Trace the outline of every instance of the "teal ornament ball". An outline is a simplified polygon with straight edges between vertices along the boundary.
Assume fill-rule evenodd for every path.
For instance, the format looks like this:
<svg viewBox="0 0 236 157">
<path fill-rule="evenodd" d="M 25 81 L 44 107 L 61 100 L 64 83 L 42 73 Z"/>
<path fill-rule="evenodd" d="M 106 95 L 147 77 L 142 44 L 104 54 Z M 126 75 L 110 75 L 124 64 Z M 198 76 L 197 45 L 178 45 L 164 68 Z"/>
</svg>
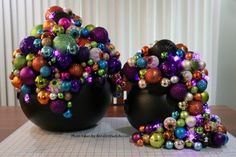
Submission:
<svg viewBox="0 0 236 157">
<path fill-rule="evenodd" d="M 195 142 L 193 146 L 194 148 L 194 150 L 199 151 L 203 148 L 202 143 L 200 142 Z"/>
<path fill-rule="evenodd" d="M 166 149 L 173 149 L 174 145 L 175 144 L 171 141 L 166 141 L 165 146 Z"/>
<path fill-rule="evenodd" d="M 47 58 L 51 57 L 53 53 L 53 49 L 49 46 L 44 46 L 41 50 L 41 52 L 43 56 L 43 57 Z"/>
<path fill-rule="evenodd" d="M 67 81 L 63 81 L 61 84 L 61 90 L 64 91 L 70 91 L 71 87 L 71 82 Z"/>
<path fill-rule="evenodd" d="M 182 138 L 186 137 L 186 132 L 185 128 L 181 127 L 177 127 L 175 131 L 175 134 L 178 139 L 184 139 Z"/>
<path fill-rule="evenodd" d="M 207 81 L 203 79 L 197 82 L 198 91 L 199 90 L 201 92 L 205 91 L 207 87 Z"/>
<path fill-rule="evenodd" d="M 138 58 L 137 63 L 136 63 L 139 68 L 143 68 L 146 67 L 147 63 L 144 58 Z"/>
<path fill-rule="evenodd" d="M 56 36 L 53 41 L 53 48 L 54 48 L 58 50 L 62 53 L 65 53 L 67 49 L 68 45 L 70 45 L 72 47 L 77 45 L 77 44 L 74 38 L 68 34 L 61 34 L 57 36 Z"/>
<path fill-rule="evenodd" d="M 44 66 L 40 68 L 40 74 L 44 77 L 49 77 L 51 74 L 51 68 L 48 66 Z"/>
</svg>

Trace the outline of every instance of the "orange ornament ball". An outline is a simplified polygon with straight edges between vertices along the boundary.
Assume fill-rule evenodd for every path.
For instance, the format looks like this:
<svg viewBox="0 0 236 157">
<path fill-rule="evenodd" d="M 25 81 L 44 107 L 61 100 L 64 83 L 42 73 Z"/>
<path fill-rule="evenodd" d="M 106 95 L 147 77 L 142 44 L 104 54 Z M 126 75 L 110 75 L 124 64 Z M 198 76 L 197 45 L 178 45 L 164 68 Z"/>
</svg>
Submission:
<svg viewBox="0 0 236 157">
<path fill-rule="evenodd" d="M 37 100 L 38 100 L 40 104 L 44 105 L 48 104 L 50 98 L 49 97 L 50 93 L 48 91 L 42 90 L 37 94 Z"/>
<path fill-rule="evenodd" d="M 14 87 L 18 89 L 21 88 L 22 83 L 21 79 L 17 76 L 14 76 L 12 80 L 11 81 L 11 82 Z"/>
<path fill-rule="evenodd" d="M 192 53 L 191 52 L 187 52 L 185 55 L 185 59 L 190 60 L 192 59 Z"/>
<path fill-rule="evenodd" d="M 79 64 L 73 64 L 69 69 L 69 73 L 73 76 L 77 77 L 81 77 L 83 73 L 83 67 Z"/>
<path fill-rule="evenodd" d="M 144 46 L 141 50 L 145 57 L 146 56 L 148 55 L 149 47 L 148 46 Z"/>
<path fill-rule="evenodd" d="M 188 106 L 188 111 L 191 115 L 195 116 L 202 113 L 203 111 L 203 105 L 201 101 L 191 101 Z"/>
<path fill-rule="evenodd" d="M 39 72 L 41 67 L 45 65 L 46 65 L 47 62 L 46 61 L 43 57 L 44 56 L 37 56 L 32 62 L 32 66 L 35 71 Z"/>
<path fill-rule="evenodd" d="M 47 20 L 45 21 L 44 21 L 43 25 L 43 29 L 44 31 L 48 31 L 52 29 L 55 24 L 56 26 L 56 22 L 52 20 Z"/>
<path fill-rule="evenodd" d="M 62 8 L 58 6 L 53 6 L 49 8 L 48 9 L 45 14 L 45 19 L 48 20 L 49 20 L 51 15 L 53 14 L 51 13 L 58 12 L 63 12 L 63 8 Z"/>
<path fill-rule="evenodd" d="M 188 51 L 188 47 L 182 43 L 180 43 L 176 45 L 177 49 L 182 49 L 186 54 Z"/>
<path fill-rule="evenodd" d="M 161 78 L 161 71 L 158 69 L 147 69 L 145 76 L 145 79 L 147 83 L 151 83 L 152 84 L 160 82 Z"/>
<path fill-rule="evenodd" d="M 202 78 L 202 73 L 199 71 L 195 71 L 193 74 L 193 78 L 199 80 Z"/>
</svg>

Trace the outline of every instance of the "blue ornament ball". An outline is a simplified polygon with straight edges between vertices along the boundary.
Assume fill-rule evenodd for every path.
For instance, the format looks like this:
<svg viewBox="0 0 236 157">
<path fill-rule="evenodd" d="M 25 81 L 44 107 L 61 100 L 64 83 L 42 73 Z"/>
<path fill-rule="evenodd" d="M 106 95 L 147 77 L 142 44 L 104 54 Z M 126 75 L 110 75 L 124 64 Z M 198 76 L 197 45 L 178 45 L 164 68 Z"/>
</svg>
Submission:
<svg viewBox="0 0 236 157">
<path fill-rule="evenodd" d="M 197 82 L 198 91 L 199 90 L 201 92 L 205 91 L 207 87 L 207 83 L 208 84 L 206 80 L 203 79 Z"/>
<path fill-rule="evenodd" d="M 175 131 L 175 134 L 178 139 L 184 139 L 182 138 L 186 137 L 186 132 L 185 128 L 181 127 L 177 127 Z"/>
<path fill-rule="evenodd" d="M 44 77 L 49 77 L 51 74 L 51 68 L 48 66 L 44 66 L 40 68 L 40 74 Z"/>
<path fill-rule="evenodd" d="M 71 82 L 67 81 L 63 81 L 61 84 L 61 90 L 64 91 L 70 91 L 71 87 Z"/>
<path fill-rule="evenodd" d="M 43 57 L 48 58 L 52 56 L 53 52 L 53 48 L 49 46 L 44 46 L 41 50 L 41 52 L 43 56 Z"/>
<path fill-rule="evenodd" d="M 72 116 L 72 114 L 70 110 L 67 110 L 64 114 L 63 112 L 63 116 L 66 118 L 71 118 Z"/>
<path fill-rule="evenodd" d="M 107 61 L 103 60 L 101 60 L 98 62 L 99 68 L 104 69 L 108 68 L 107 67 Z"/>
<path fill-rule="evenodd" d="M 193 146 L 194 148 L 194 150 L 199 151 L 203 148 L 202 143 L 200 142 L 195 142 Z"/>
<path fill-rule="evenodd" d="M 176 55 L 181 58 L 183 58 L 185 56 L 185 52 L 181 49 L 179 49 L 176 51 Z"/>
<path fill-rule="evenodd" d="M 21 92 L 24 94 L 29 94 L 31 90 L 30 91 L 30 87 L 24 84 L 23 84 L 21 88 Z"/>
<path fill-rule="evenodd" d="M 173 149 L 174 145 L 175 144 L 171 141 L 166 141 L 165 146 L 165 148 L 169 149 Z"/>
<path fill-rule="evenodd" d="M 89 31 L 88 29 L 84 28 L 83 28 L 80 33 L 81 33 L 81 36 L 86 37 L 88 37 L 90 32 Z"/>
<path fill-rule="evenodd" d="M 141 57 L 142 58 L 138 58 L 137 63 L 136 61 L 137 67 L 142 68 L 146 67 L 147 63 L 145 59 Z"/>
</svg>

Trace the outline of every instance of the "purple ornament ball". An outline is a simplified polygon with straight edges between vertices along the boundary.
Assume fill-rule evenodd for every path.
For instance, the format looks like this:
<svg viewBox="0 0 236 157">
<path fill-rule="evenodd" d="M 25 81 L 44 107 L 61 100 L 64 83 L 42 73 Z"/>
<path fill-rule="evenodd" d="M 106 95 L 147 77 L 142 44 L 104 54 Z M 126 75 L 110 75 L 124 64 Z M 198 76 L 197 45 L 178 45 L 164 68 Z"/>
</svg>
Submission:
<svg viewBox="0 0 236 157">
<path fill-rule="evenodd" d="M 72 63 L 72 59 L 70 55 L 71 54 L 65 53 L 62 53 L 58 54 L 56 58 L 57 60 L 58 65 L 63 69 L 64 69 L 68 68 L 71 64 Z"/>
<path fill-rule="evenodd" d="M 65 101 L 61 100 L 54 100 L 56 101 L 52 101 L 50 105 L 50 108 L 53 113 L 58 113 L 59 114 L 64 112 L 66 108 L 66 104 Z"/>
<path fill-rule="evenodd" d="M 36 48 L 34 44 L 34 41 L 36 38 L 32 36 L 29 36 L 25 38 L 20 42 L 20 46 L 19 46 L 21 51 L 22 51 L 23 54 L 34 53 L 32 52 L 37 53 L 40 49 L 41 47 Z"/>
<path fill-rule="evenodd" d="M 121 69 L 121 63 L 118 59 L 114 58 L 111 58 L 108 62 L 108 70 L 109 74 L 114 74 L 120 71 Z"/>
<path fill-rule="evenodd" d="M 163 75 L 167 77 L 175 76 L 178 72 L 179 71 L 178 66 L 174 61 L 167 61 L 163 62 L 160 66 L 160 69 Z"/>
<path fill-rule="evenodd" d="M 89 49 L 86 47 L 80 47 L 78 54 L 76 56 L 76 60 L 77 58 L 78 62 L 85 62 L 89 59 L 90 53 Z"/>
<path fill-rule="evenodd" d="M 102 27 L 97 27 L 93 29 L 90 34 L 92 40 L 93 40 L 100 43 L 104 43 L 104 44 L 109 41 L 108 37 L 108 33 L 106 29 Z"/>
<path fill-rule="evenodd" d="M 138 75 L 139 69 L 136 67 L 130 67 L 128 63 L 124 63 L 126 64 L 124 65 L 122 71 L 126 78 L 131 82 L 137 81 L 136 80 L 136 76 Z"/>
<path fill-rule="evenodd" d="M 179 83 L 175 84 L 171 87 L 170 92 L 170 96 L 175 99 L 180 101 L 184 99 L 187 93 L 187 89 L 185 85 L 182 83 Z"/>
<path fill-rule="evenodd" d="M 35 84 L 34 83 L 35 77 L 35 73 L 34 72 L 31 68 L 27 67 L 25 67 L 21 69 L 20 74 L 20 78 L 24 84 L 29 85 Z"/>
<path fill-rule="evenodd" d="M 72 80 L 71 83 L 71 91 L 74 92 L 78 92 L 80 90 L 81 86 L 81 84 L 79 80 Z"/>
<path fill-rule="evenodd" d="M 214 146 L 219 147 L 225 144 L 225 139 L 226 141 L 225 137 L 226 139 L 225 134 L 221 133 L 214 133 L 212 136 L 212 142 Z"/>
</svg>

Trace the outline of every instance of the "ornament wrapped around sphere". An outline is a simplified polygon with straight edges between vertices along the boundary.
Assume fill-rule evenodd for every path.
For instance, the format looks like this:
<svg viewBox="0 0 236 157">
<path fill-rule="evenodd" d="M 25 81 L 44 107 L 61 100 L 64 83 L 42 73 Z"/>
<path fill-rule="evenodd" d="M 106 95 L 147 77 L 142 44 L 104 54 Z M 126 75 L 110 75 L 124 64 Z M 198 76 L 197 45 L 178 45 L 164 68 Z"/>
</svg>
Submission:
<svg viewBox="0 0 236 157">
<path fill-rule="evenodd" d="M 116 93 L 116 95 L 121 92 L 121 88 L 125 83 L 121 78 L 120 72 L 121 68 L 121 63 L 119 60 L 119 53 L 111 43 L 106 29 L 102 27 L 97 27 L 91 24 L 86 26 L 82 26 L 82 20 L 79 16 L 74 14 L 70 9 L 64 9 L 58 6 L 52 6 L 45 12 L 45 21 L 41 24 L 34 27 L 29 36 L 23 39 L 20 43 L 19 48 L 13 52 L 13 69 L 10 75 L 11 82 L 18 92 L 18 97 L 23 111 L 29 119 L 41 128 L 53 131 L 74 131 L 88 128 L 94 126 L 104 115 L 111 101 L 111 93 Z M 142 141 L 139 141 L 141 146 Z"/>
<path fill-rule="evenodd" d="M 163 39 L 165 40 L 156 41 L 154 45 L 144 47 L 132 57 L 127 60 L 122 70 L 123 78 L 131 87 L 127 88 L 128 92 L 127 98 L 125 101 L 124 108 L 128 119 L 131 125 L 138 130 L 137 134 L 142 137 L 138 137 L 143 140 L 142 144 L 151 146 L 155 148 L 159 148 L 163 146 L 167 149 L 172 149 L 174 148 L 180 150 L 185 147 L 199 151 L 208 146 L 213 147 L 220 147 L 228 142 L 228 138 L 226 128 L 222 125 L 219 117 L 210 113 L 209 107 L 207 103 L 209 96 L 208 92 L 206 91 L 208 83 L 208 73 L 205 62 L 200 59 L 199 54 L 188 50 L 187 46 L 181 43 L 176 44 L 169 40 Z M 138 145 L 139 145 L 137 141 L 133 140 Z"/>
</svg>

